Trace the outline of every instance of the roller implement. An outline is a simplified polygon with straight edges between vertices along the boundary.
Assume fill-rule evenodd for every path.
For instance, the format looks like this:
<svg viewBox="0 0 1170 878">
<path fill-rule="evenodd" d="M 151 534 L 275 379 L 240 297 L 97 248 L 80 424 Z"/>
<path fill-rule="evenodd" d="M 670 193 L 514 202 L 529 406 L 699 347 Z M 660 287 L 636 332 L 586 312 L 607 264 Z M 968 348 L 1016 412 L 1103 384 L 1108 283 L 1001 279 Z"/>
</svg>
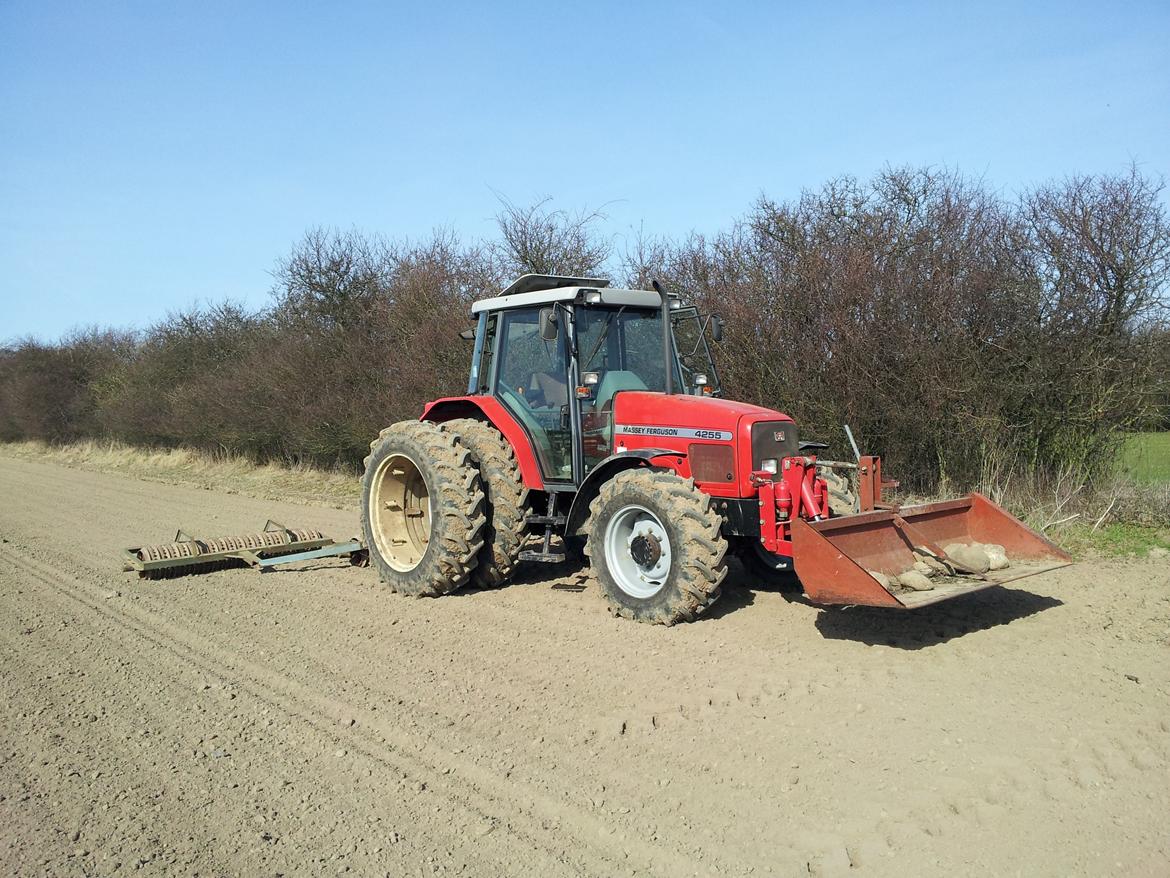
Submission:
<svg viewBox="0 0 1170 878">
<path fill-rule="evenodd" d="M 291 529 L 269 519 L 262 531 L 249 534 L 199 540 L 180 529 L 171 543 L 128 548 L 123 553 L 123 571 L 136 572 L 144 579 L 164 579 L 239 567 L 252 567 L 262 572 L 276 565 L 336 556 L 346 556 L 356 566 L 364 566 L 366 559 L 364 548 L 359 540 L 339 543 L 315 530 L 307 529 Z"/>
<path fill-rule="evenodd" d="M 473 304 L 474 343 L 467 394 L 428 403 L 420 419 L 388 426 L 371 445 L 362 484 L 362 528 L 371 563 L 394 591 L 434 597 L 468 586 L 487 588 L 503 585 L 521 563 L 555 563 L 582 551 L 613 612 L 638 621 L 671 624 L 696 618 L 719 598 L 729 551 L 737 554 L 754 578 L 797 584 L 813 603 L 913 609 L 1069 563 L 1068 555 L 978 493 L 945 502 L 899 508 L 887 496 L 896 483 L 884 479 L 879 457 L 859 454 L 850 434 L 851 460 L 824 460 L 825 444 L 801 440 L 792 417 L 771 409 L 723 398 L 710 344 L 723 336 L 719 315 L 703 315 L 655 282 L 653 290 L 617 289 L 598 279 L 525 274 L 497 296 Z"/>
</svg>

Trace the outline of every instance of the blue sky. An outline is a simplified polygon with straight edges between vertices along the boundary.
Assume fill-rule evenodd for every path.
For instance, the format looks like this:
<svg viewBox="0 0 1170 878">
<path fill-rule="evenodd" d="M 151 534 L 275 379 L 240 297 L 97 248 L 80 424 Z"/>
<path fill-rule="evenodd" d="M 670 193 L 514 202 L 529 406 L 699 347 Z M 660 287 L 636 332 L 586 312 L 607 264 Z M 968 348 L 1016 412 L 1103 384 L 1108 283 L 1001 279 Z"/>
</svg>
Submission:
<svg viewBox="0 0 1170 878">
<path fill-rule="evenodd" d="M 637 228 L 672 235 L 723 228 L 761 193 L 785 199 L 843 172 L 864 177 L 888 164 L 946 165 L 986 179 L 1007 194 L 1057 175 L 1124 171 L 1132 161 L 1152 176 L 1170 175 L 1170 3 L 577 3 L 63 3 L 0 1 L 0 340 L 30 334 L 48 338 L 89 323 L 144 326 L 170 309 L 226 298 L 264 305 L 272 266 L 308 228 L 322 225 L 417 238 L 442 225 L 470 238 L 491 234 L 498 193 L 522 204 L 548 195 L 559 208 L 603 208 L 606 232 L 619 242 Z"/>
</svg>

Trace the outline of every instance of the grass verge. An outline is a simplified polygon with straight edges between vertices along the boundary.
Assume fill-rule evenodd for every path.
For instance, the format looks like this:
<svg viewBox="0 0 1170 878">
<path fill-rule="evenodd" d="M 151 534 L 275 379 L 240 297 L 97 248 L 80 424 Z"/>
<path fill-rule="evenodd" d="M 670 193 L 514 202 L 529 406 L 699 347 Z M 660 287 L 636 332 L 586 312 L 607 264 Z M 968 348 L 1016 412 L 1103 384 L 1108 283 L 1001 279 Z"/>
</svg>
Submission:
<svg viewBox="0 0 1170 878">
<path fill-rule="evenodd" d="M 1077 524 L 1059 529 L 1046 536 L 1078 558 L 1097 556 L 1109 558 L 1142 557 L 1164 550 L 1170 551 L 1170 528 L 1117 522 L 1112 522 L 1093 530 L 1091 525 Z"/>
<path fill-rule="evenodd" d="M 1121 472 L 1135 481 L 1147 484 L 1170 484 L 1170 432 L 1148 432 L 1133 435 L 1126 442 L 1122 449 L 1121 462 Z"/>
<path fill-rule="evenodd" d="M 303 467 L 285 467 L 272 464 L 258 465 L 244 458 L 184 449 L 151 450 L 110 442 L 87 441 L 53 446 L 31 441 L 0 444 L 0 456 L 62 465 L 88 471 L 125 474 L 141 480 L 186 485 L 229 494 L 239 494 L 266 500 L 277 500 L 335 508 L 355 508 L 360 494 L 359 475 L 355 472 L 328 471 Z"/>
</svg>

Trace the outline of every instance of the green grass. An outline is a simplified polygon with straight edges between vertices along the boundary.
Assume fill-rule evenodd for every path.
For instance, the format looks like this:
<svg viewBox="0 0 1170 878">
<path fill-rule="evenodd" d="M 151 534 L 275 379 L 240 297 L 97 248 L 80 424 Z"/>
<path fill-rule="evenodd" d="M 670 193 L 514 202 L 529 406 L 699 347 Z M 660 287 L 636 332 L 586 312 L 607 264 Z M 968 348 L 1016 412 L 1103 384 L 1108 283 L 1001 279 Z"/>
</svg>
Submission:
<svg viewBox="0 0 1170 878">
<path fill-rule="evenodd" d="M 1135 434 L 1127 440 L 1122 452 L 1121 467 L 1122 474 L 1136 481 L 1148 484 L 1159 484 L 1170 483 L 1170 432 L 1152 432 Z"/>
<path fill-rule="evenodd" d="M 1114 558 L 1135 557 L 1145 557 L 1154 548 L 1170 549 L 1170 528 L 1120 523 L 1104 524 L 1094 532 L 1089 525 L 1076 525 L 1065 528 L 1048 536 L 1078 560 L 1094 556 Z"/>
</svg>

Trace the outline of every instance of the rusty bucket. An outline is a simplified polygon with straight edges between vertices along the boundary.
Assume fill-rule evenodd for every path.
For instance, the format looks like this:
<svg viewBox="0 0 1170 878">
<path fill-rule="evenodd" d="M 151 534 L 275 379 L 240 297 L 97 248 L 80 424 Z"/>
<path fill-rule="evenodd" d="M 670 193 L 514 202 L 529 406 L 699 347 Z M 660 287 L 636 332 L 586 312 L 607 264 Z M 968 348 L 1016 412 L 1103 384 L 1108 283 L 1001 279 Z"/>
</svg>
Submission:
<svg viewBox="0 0 1170 878">
<path fill-rule="evenodd" d="M 858 605 L 913 609 L 1071 564 L 1069 555 L 985 497 L 974 493 L 957 499 L 896 509 L 883 509 L 816 522 L 794 521 L 792 531 L 794 566 L 807 596 L 813 603 L 831 605 Z M 964 567 L 948 556 L 944 547 L 972 543 L 1002 545 L 1009 567 L 982 572 Z M 916 563 L 933 558 L 940 562 L 930 577 L 931 588 L 923 590 L 903 588 L 896 577 L 914 569 Z M 881 573 L 889 584 L 885 584 L 871 573 Z"/>
</svg>

